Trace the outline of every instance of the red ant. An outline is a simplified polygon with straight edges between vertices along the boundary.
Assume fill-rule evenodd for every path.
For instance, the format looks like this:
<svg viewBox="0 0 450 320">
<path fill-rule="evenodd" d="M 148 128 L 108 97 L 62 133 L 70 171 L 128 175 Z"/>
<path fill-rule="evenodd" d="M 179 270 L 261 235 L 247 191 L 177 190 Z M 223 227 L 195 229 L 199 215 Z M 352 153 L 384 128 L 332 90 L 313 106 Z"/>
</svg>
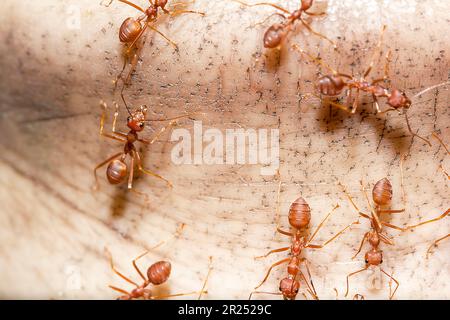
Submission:
<svg viewBox="0 0 450 320">
<path fill-rule="evenodd" d="M 148 8 L 145 10 L 139 6 L 127 0 L 118 0 L 142 12 L 142 15 L 137 18 L 128 17 L 128 18 L 124 20 L 119 30 L 119 38 L 121 42 L 127 45 L 127 49 L 125 52 L 125 58 L 123 68 L 115 81 L 116 86 L 119 78 L 121 78 L 128 62 L 130 61 L 131 67 L 129 72 L 123 83 L 128 84 L 132 74 L 135 69 L 140 56 L 141 48 L 138 47 L 138 42 L 147 29 L 149 28 L 158 33 L 178 51 L 178 47 L 176 43 L 170 39 L 152 25 L 158 17 L 159 9 L 166 14 L 173 16 L 185 13 L 195 13 L 204 16 L 204 13 L 190 10 L 176 10 L 171 12 L 165 8 L 167 4 L 168 0 L 149 0 L 150 4 Z M 190 4 L 179 2 L 172 4 L 172 7 Z M 193 3 L 196 1 L 194 0 L 189 3 Z"/>
<path fill-rule="evenodd" d="M 269 269 L 266 275 L 260 284 L 254 289 L 256 290 L 264 284 L 273 268 L 284 263 L 288 263 L 287 269 L 288 275 L 280 281 L 279 289 L 281 293 L 254 291 L 250 294 L 249 300 L 254 293 L 281 295 L 287 300 L 294 300 L 300 289 L 300 282 L 296 279 L 298 275 L 304 280 L 307 286 L 307 291 L 316 301 L 318 298 L 311 276 L 307 260 L 301 256 L 302 250 L 306 248 L 319 249 L 324 247 L 344 232 L 351 226 L 360 222 L 356 221 L 347 226 L 321 245 L 311 244 L 312 241 L 329 216 L 340 206 L 337 205 L 330 211 L 320 223 L 310 238 L 301 234 L 308 229 L 311 217 L 311 212 L 308 204 L 301 196 L 291 204 L 288 217 L 289 223 L 294 230 L 294 232 L 285 231 L 277 227 L 277 232 L 292 238 L 292 246 L 272 250 L 265 255 L 257 258 L 262 258 L 274 253 L 290 250 L 290 257 L 281 260 L 273 264 Z M 299 266 L 304 262 L 310 281 L 310 285 Z M 276 212 L 279 217 L 279 204 Z M 278 192 L 278 204 L 281 185 Z"/>
<path fill-rule="evenodd" d="M 237 0 L 232 0 L 245 6 L 250 7 L 265 5 L 273 7 L 285 13 L 287 16 L 280 13 L 274 13 L 280 16 L 285 20 L 283 22 L 274 24 L 267 29 L 264 35 L 263 42 L 265 48 L 274 48 L 279 47 L 289 34 L 294 28 L 294 23 L 298 20 L 312 33 L 330 42 L 336 48 L 335 43 L 323 35 L 313 30 L 309 24 L 302 18 L 302 13 L 312 16 L 321 16 L 326 13 L 312 13 L 307 11 L 313 6 L 313 0 L 300 0 L 300 8 L 291 12 L 278 5 L 264 2 L 260 3 L 250 4 Z"/>
<path fill-rule="evenodd" d="M 94 189 L 98 189 L 98 185 L 97 170 L 108 163 L 106 175 L 110 184 L 120 184 L 128 177 L 128 189 L 132 189 L 135 164 L 142 173 L 164 180 L 168 186 L 173 187 L 170 182 L 161 176 L 149 170 L 143 168 L 141 156 L 134 145 L 136 141 L 140 142 L 146 145 L 152 145 L 169 127 L 174 126 L 175 120 L 190 116 L 186 115 L 170 119 L 164 119 L 150 120 L 146 118 L 147 114 L 147 106 L 143 105 L 138 107 L 133 111 L 130 111 L 124 99 L 123 100 L 130 116 L 127 119 L 127 126 L 131 130 L 127 133 L 116 131 L 116 125 L 118 114 L 118 104 L 114 102 L 116 109 L 114 116 L 112 126 L 112 133 L 109 134 L 104 132 L 104 124 L 106 116 L 107 106 L 105 102 L 101 101 L 100 104 L 103 110 L 100 122 L 100 135 L 120 142 L 124 143 L 124 150 L 110 157 L 96 166 L 94 170 L 95 184 Z M 150 141 L 139 137 L 138 133 L 143 131 L 146 123 L 150 121 L 171 121 L 168 125 L 162 128 Z M 130 157 L 130 165 L 128 166 L 125 161 L 128 156 Z"/>
<path fill-rule="evenodd" d="M 347 275 L 346 282 L 347 286 L 345 296 L 349 294 L 349 278 L 361 272 L 368 270 L 370 266 L 380 266 L 383 261 L 383 252 L 379 249 L 380 241 L 390 245 L 395 245 L 383 232 L 383 226 L 402 231 L 409 230 L 424 224 L 442 219 L 448 214 L 450 209 L 437 218 L 414 225 L 409 227 L 403 228 L 393 225 L 380 219 L 380 215 L 386 213 L 403 213 L 405 209 L 396 210 L 390 209 L 385 209 L 391 204 L 393 192 L 392 186 L 390 182 L 387 178 L 383 178 L 374 185 L 372 192 L 372 197 L 375 207 L 371 206 L 366 190 L 363 185 L 362 181 L 360 181 L 361 187 L 367 202 L 371 211 L 371 215 L 361 212 L 344 186 L 340 182 L 339 184 L 343 189 L 352 206 L 356 209 L 361 217 L 369 219 L 371 223 L 370 231 L 365 233 L 358 250 L 352 258 L 353 259 L 360 253 L 365 242 L 367 239 L 371 246 L 370 250 L 366 252 L 365 257 L 366 266 L 363 268 Z M 379 270 L 396 283 L 396 287 L 392 293 L 390 285 L 390 292 L 389 299 L 393 298 L 400 284 L 396 279 L 381 268 Z"/>
<path fill-rule="evenodd" d="M 359 103 L 359 95 L 360 91 L 366 92 L 372 95 L 377 114 L 385 113 L 396 110 L 403 110 L 405 117 L 408 129 L 411 135 L 419 138 L 431 146 L 430 142 L 412 131 L 408 117 L 407 112 L 413 102 L 404 92 L 396 88 L 390 87 L 385 87 L 379 84 L 381 82 L 389 82 L 389 76 L 390 50 L 385 56 L 384 77 L 370 81 L 367 78 L 373 69 L 377 52 L 381 47 L 386 26 L 384 25 L 377 45 L 377 49 L 367 69 L 360 78 L 355 78 L 354 76 L 342 73 L 337 71 L 325 63 L 319 58 L 315 58 L 300 48 L 295 43 L 292 47 L 309 58 L 314 62 L 324 67 L 333 73 L 319 78 L 316 85 L 320 95 L 329 98 L 333 98 L 339 96 L 345 88 L 348 104 L 353 99 L 353 103 L 351 108 L 345 105 L 332 101 L 326 100 L 332 105 L 352 114 L 356 113 Z M 381 112 L 377 98 L 387 98 L 386 102 L 391 107 Z M 414 98 L 432 89 L 449 84 L 449 82 L 445 82 L 440 84 L 430 87 L 415 95 Z M 353 90 L 357 90 L 354 100 L 352 97 Z"/>
<path fill-rule="evenodd" d="M 149 253 L 149 249 L 134 259 L 132 263 L 135 269 L 144 282 L 140 286 L 137 283 L 125 276 L 115 268 L 111 253 L 105 248 L 106 253 L 109 257 L 111 270 L 123 279 L 136 287 L 131 291 L 129 292 L 123 289 L 111 285 L 108 287 L 124 295 L 118 297 L 118 300 L 129 300 L 143 298 L 146 300 L 153 299 L 151 300 L 174 297 L 199 294 L 199 301 L 203 293 L 208 293 L 205 289 L 212 267 L 211 268 L 212 261 L 212 257 L 209 258 L 210 262 L 208 272 L 200 292 L 194 292 L 157 296 L 153 296 L 151 290 L 147 288 L 151 283 L 153 286 L 164 284 L 168 279 L 171 273 L 171 263 L 167 261 L 159 261 L 151 265 L 147 270 L 147 278 L 140 270 L 136 263 L 142 257 Z M 183 223 L 179 229 L 178 229 L 176 234 L 180 233 L 184 227 Z M 152 250 L 162 245 L 164 241 L 151 249 Z"/>
</svg>

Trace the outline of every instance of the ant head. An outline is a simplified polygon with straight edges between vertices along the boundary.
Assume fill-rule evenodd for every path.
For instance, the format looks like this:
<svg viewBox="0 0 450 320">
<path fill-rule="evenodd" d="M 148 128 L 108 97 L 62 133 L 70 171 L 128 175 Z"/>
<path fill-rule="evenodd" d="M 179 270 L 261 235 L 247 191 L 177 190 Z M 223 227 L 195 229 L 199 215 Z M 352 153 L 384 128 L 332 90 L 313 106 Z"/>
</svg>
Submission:
<svg viewBox="0 0 450 320">
<path fill-rule="evenodd" d="M 308 226 L 311 218 L 310 208 L 307 202 L 301 197 L 297 198 L 291 205 L 289 211 L 288 219 L 291 226 L 296 229 L 300 229 L 304 228 Z"/>
<path fill-rule="evenodd" d="M 372 249 L 365 254 L 365 263 L 368 265 L 376 265 L 374 266 L 380 265 L 383 261 L 382 251 L 378 249 Z"/>
<path fill-rule="evenodd" d="M 139 107 L 134 111 L 131 114 L 127 119 L 127 126 L 132 130 L 138 132 L 142 131 L 144 129 L 147 111 L 147 106 L 143 105 Z"/>
<path fill-rule="evenodd" d="M 284 299 L 289 300 L 294 300 L 299 291 L 300 285 L 299 281 L 289 278 L 285 278 L 280 281 L 279 291 L 280 290 L 283 295 Z"/>
<path fill-rule="evenodd" d="M 168 0 L 155 0 L 154 3 L 155 3 L 155 7 L 160 7 L 164 9 L 167 4 Z"/>
<path fill-rule="evenodd" d="M 411 101 L 406 95 L 404 92 L 397 89 L 393 89 L 388 97 L 387 102 L 389 105 L 396 109 L 400 108 L 404 108 L 407 109 L 411 106 L 412 102 Z"/>
<path fill-rule="evenodd" d="M 317 88 L 318 86 L 319 91 L 322 95 L 331 96 L 336 96 L 340 94 L 346 85 L 346 83 L 342 77 L 338 75 L 327 75 L 320 78 L 319 77 L 318 84 Z"/>
<path fill-rule="evenodd" d="M 149 282 L 153 284 L 154 285 L 159 285 L 165 282 L 166 282 L 170 275 L 171 271 L 171 266 L 170 262 L 164 261 L 159 261 L 150 266 L 147 271 L 147 275 Z"/>
<path fill-rule="evenodd" d="M 313 0 L 302 0 L 301 3 L 301 10 L 304 11 L 308 10 L 313 4 Z"/>
<path fill-rule="evenodd" d="M 264 47 L 267 48 L 274 48 L 279 47 L 281 43 L 285 36 L 286 30 L 285 32 L 285 27 L 283 24 L 279 24 L 277 23 L 268 28 L 264 35 L 263 41 L 264 43 Z"/>
<path fill-rule="evenodd" d="M 376 183 L 373 188 L 372 193 L 373 200 L 377 205 L 381 206 L 385 206 L 390 204 L 392 199 L 393 189 L 392 191 L 392 186 L 390 182 L 387 178 L 383 178 Z"/>
</svg>

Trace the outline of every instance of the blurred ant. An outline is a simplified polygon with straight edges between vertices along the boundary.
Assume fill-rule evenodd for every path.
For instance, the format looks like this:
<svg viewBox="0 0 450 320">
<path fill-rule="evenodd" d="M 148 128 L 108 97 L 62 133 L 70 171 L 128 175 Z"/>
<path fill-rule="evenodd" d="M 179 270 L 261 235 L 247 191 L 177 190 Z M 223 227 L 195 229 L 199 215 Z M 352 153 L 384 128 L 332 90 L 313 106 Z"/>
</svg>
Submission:
<svg viewBox="0 0 450 320">
<path fill-rule="evenodd" d="M 298 20 L 312 33 L 319 37 L 328 41 L 336 48 L 336 46 L 334 42 L 323 35 L 313 30 L 309 24 L 301 17 L 303 13 L 310 16 L 321 16 L 326 13 L 312 13 L 307 11 L 313 6 L 313 0 L 300 0 L 300 8 L 291 12 L 278 5 L 264 2 L 252 4 L 248 4 L 239 0 L 231 0 L 245 6 L 250 7 L 266 5 L 281 11 L 287 15 L 284 15 L 278 12 L 274 14 L 280 16 L 285 20 L 283 22 L 274 24 L 267 29 L 264 35 L 263 42 L 265 48 L 275 48 L 280 47 L 282 43 L 294 28 L 294 23 Z"/>
<path fill-rule="evenodd" d="M 411 135 L 419 138 L 431 146 L 430 142 L 412 131 L 407 113 L 412 103 L 411 99 L 407 97 L 406 93 L 394 87 L 386 87 L 378 83 L 381 82 L 389 83 L 390 79 L 389 75 L 390 51 L 385 55 L 384 77 L 369 81 L 367 78 L 373 69 L 377 52 L 380 50 L 383 40 L 383 36 L 387 26 L 385 24 L 382 29 L 377 48 L 370 62 L 368 67 L 361 77 L 357 77 L 339 72 L 334 69 L 322 61 L 322 59 L 314 57 L 306 52 L 297 45 L 292 45 L 293 48 L 309 58 L 315 63 L 324 67 L 333 73 L 320 77 L 317 82 L 316 86 L 321 96 L 325 96 L 328 103 L 349 113 L 354 114 L 358 108 L 360 91 L 366 92 L 372 95 L 377 114 L 381 114 L 396 110 L 403 110 L 408 129 Z M 342 93 L 346 88 L 347 106 L 337 102 L 328 100 L 337 97 Z M 386 102 L 391 107 L 382 112 L 378 102 L 378 98 L 386 98 Z M 428 91 L 450 83 L 448 81 L 428 88 L 413 96 L 412 99 L 421 95 Z M 353 89 L 356 90 L 356 97 L 353 99 Z M 353 101 L 352 107 L 349 107 L 352 99 Z M 312 94 L 307 94 L 306 97 Z"/>
<path fill-rule="evenodd" d="M 101 100 L 100 104 L 103 110 L 100 122 L 100 135 L 120 142 L 124 143 L 124 147 L 123 151 L 113 155 L 96 166 L 94 170 L 95 184 L 94 189 L 98 189 L 98 185 L 97 170 L 107 164 L 106 176 L 110 184 L 116 185 L 122 183 L 128 175 L 128 189 L 133 189 L 133 184 L 134 168 L 137 164 L 138 170 L 143 173 L 165 181 L 168 186 L 172 187 L 171 182 L 159 175 L 149 170 L 143 168 L 141 157 L 134 144 L 137 141 L 147 145 L 152 145 L 167 129 L 175 124 L 177 119 L 188 117 L 190 115 L 185 115 L 169 119 L 159 119 L 153 120 L 147 119 L 147 106 L 143 105 L 138 107 L 132 112 L 123 99 L 129 115 L 126 122 L 129 129 L 128 133 L 121 132 L 116 130 L 116 125 L 118 114 L 118 104 L 114 102 L 115 110 L 112 126 L 112 133 L 104 133 L 104 126 L 107 109 L 107 104 Z M 168 125 L 163 128 L 149 140 L 138 137 L 138 133 L 144 130 L 146 122 L 151 121 L 170 121 Z M 128 166 L 125 161 L 130 156 L 130 163 Z"/>
<path fill-rule="evenodd" d="M 151 24 L 155 22 L 158 17 L 159 9 L 170 16 L 174 16 L 185 13 L 195 13 L 204 16 L 204 13 L 190 10 L 178 10 L 170 11 L 165 8 L 167 4 L 168 0 L 149 0 L 150 6 L 144 10 L 143 8 L 127 0 L 118 0 L 140 11 L 143 14 L 137 18 L 128 17 L 123 22 L 119 30 L 119 38 L 121 42 L 127 45 L 127 49 L 125 52 L 125 58 L 122 70 L 115 80 L 115 87 L 118 81 L 121 77 L 128 63 L 132 64 L 123 84 L 129 84 L 130 79 L 132 74 L 135 69 L 140 57 L 140 52 L 142 48 L 137 45 L 139 40 L 148 28 L 158 33 L 178 51 L 178 47 L 176 43 L 162 33 L 153 26 Z M 196 1 L 194 0 L 192 2 L 186 3 L 179 2 L 172 4 L 172 7 L 194 3 Z"/>
<path fill-rule="evenodd" d="M 146 251 L 134 259 L 132 263 L 135 269 L 144 282 L 140 286 L 137 283 L 125 276 L 115 268 L 111 254 L 108 249 L 105 248 L 106 253 L 109 257 L 110 262 L 110 266 L 114 273 L 121 277 L 123 279 L 136 287 L 131 291 L 129 292 L 123 289 L 110 285 L 108 286 L 112 289 L 122 294 L 122 296 L 118 297 L 118 300 L 129 300 L 142 298 L 146 300 L 153 299 L 151 300 L 190 295 L 199 294 L 198 300 L 200 299 L 203 293 L 208 293 L 205 289 L 211 270 L 212 257 L 210 257 L 210 264 L 208 270 L 208 272 L 200 292 L 194 292 L 174 294 L 158 296 L 153 296 L 151 290 L 147 288 L 150 284 L 156 286 L 165 283 L 168 279 L 171 273 L 171 263 L 167 261 L 159 261 L 151 265 L 147 270 L 147 276 L 146 278 L 135 262 L 149 253 L 149 252 L 164 244 L 164 241 L 156 246 Z M 177 231 L 175 236 L 179 235 L 185 226 L 183 223 Z"/>
<path fill-rule="evenodd" d="M 289 247 L 285 247 L 272 250 L 265 255 L 257 258 L 264 258 L 271 254 L 290 250 L 290 257 L 281 260 L 273 264 L 269 269 L 266 275 L 260 284 L 254 289 L 256 290 L 263 285 L 268 278 L 273 268 L 284 263 L 288 263 L 287 269 L 288 275 L 280 281 L 279 289 L 281 293 L 254 291 L 251 293 L 249 299 L 255 294 L 265 294 L 282 295 L 285 300 L 295 300 L 300 288 L 300 281 L 296 279 L 298 275 L 304 280 L 307 286 L 307 291 L 314 299 L 319 300 L 311 276 L 307 260 L 301 255 L 304 248 L 320 249 L 324 247 L 344 232 L 351 226 L 360 223 L 357 221 L 352 223 L 337 233 L 330 239 L 320 245 L 310 244 L 329 216 L 340 206 L 337 205 L 330 211 L 320 223 L 314 232 L 311 237 L 301 234 L 307 230 L 311 219 L 311 212 L 308 204 L 301 196 L 291 204 L 288 217 L 291 226 L 295 232 L 284 231 L 277 226 L 277 232 L 290 237 L 293 244 Z M 305 264 L 309 279 L 309 283 L 300 268 L 301 263 Z M 279 200 L 281 185 L 281 181 L 280 184 L 278 194 L 277 216 L 279 217 Z"/>
</svg>

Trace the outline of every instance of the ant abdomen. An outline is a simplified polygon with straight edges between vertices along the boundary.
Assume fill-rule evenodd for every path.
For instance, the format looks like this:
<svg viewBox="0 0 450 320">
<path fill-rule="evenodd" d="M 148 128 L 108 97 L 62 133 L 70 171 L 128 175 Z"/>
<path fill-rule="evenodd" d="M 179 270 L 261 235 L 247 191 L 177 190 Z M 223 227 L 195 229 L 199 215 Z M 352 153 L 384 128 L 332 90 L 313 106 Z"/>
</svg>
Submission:
<svg viewBox="0 0 450 320">
<path fill-rule="evenodd" d="M 285 26 L 282 24 L 275 24 L 268 28 L 264 35 L 264 47 L 267 48 L 275 48 L 279 46 L 280 46 L 285 34 Z"/>
<path fill-rule="evenodd" d="M 159 261 L 150 266 L 147 271 L 147 276 L 150 282 L 155 285 L 159 285 L 165 282 L 166 282 L 170 275 L 171 271 L 171 266 L 170 262 L 164 261 Z"/>
<path fill-rule="evenodd" d="M 340 94 L 346 85 L 346 84 L 342 77 L 341 76 L 333 75 L 322 76 L 318 81 L 318 88 L 320 93 L 327 96 L 336 96 Z"/>
<path fill-rule="evenodd" d="M 116 159 L 110 162 L 107 168 L 106 174 L 109 182 L 114 185 L 120 183 L 126 178 L 127 174 L 127 165 L 121 160 Z"/>
<path fill-rule="evenodd" d="M 291 226 L 296 229 L 301 229 L 307 227 L 310 221 L 311 217 L 310 207 L 306 201 L 301 197 L 293 202 L 290 207 L 288 218 Z"/>
<path fill-rule="evenodd" d="M 119 30 L 119 38 L 121 42 L 125 43 L 129 43 L 134 41 L 140 33 L 142 31 L 142 27 L 140 23 L 133 18 L 129 17 L 123 22 Z"/>
<path fill-rule="evenodd" d="M 387 178 L 384 178 L 380 180 L 374 185 L 372 192 L 373 199 L 376 204 L 380 206 L 382 206 L 390 204 L 392 197 L 393 192 L 392 190 L 392 186 L 390 182 Z"/>
</svg>

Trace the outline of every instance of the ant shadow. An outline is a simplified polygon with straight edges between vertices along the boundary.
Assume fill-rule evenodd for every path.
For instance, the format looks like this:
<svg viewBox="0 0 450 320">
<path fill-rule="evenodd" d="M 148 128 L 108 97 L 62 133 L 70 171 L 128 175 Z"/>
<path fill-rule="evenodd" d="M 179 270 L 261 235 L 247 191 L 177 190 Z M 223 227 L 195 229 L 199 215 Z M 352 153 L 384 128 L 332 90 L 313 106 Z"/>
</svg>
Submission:
<svg viewBox="0 0 450 320">
<path fill-rule="evenodd" d="M 391 130 L 387 131 L 387 127 L 389 120 L 389 113 L 379 117 L 372 109 L 372 101 L 367 101 L 367 99 L 363 98 L 358 106 L 358 111 L 354 114 L 348 114 L 350 113 L 338 109 L 325 101 L 321 101 L 319 105 L 318 115 L 320 120 L 319 125 L 320 129 L 326 132 L 333 132 L 344 124 L 344 126 L 352 126 L 361 125 L 363 122 L 368 124 L 379 139 L 377 142 L 376 153 L 383 142 L 387 142 L 388 148 L 392 148 L 399 154 L 403 154 L 408 153 L 411 146 L 414 141 L 410 141 L 415 137 L 411 137 L 405 128 L 399 127 L 395 127 Z M 391 132 L 398 133 L 398 134 L 392 135 Z M 359 132 L 356 136 L 360 136 Z"/>
</svg>

